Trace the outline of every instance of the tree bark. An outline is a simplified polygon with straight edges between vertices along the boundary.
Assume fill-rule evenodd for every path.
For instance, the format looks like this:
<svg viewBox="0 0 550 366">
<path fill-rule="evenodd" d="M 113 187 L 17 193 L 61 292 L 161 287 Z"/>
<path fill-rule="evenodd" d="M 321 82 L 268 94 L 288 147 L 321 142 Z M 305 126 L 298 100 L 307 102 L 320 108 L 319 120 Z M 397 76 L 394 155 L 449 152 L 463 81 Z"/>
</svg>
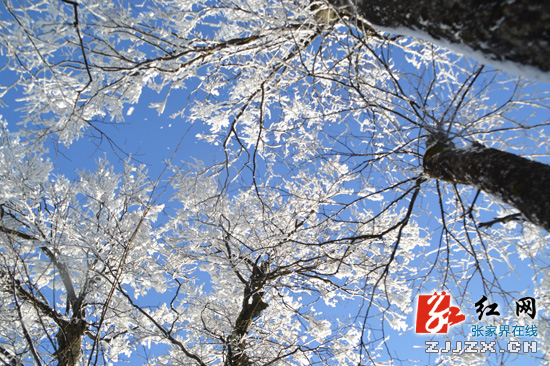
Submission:
<svg viewBox="0 0 550 366">
<path fill-rule="evenodd" d="M 476 187 L 488 194 L 498 197 L 503 201 L 515 207 L 529 221 L 545 229 L 550 232 L 550 166 L 509 153 L 478 144 L 465 148 L 457 148 L 450 142 L 444 142 L 438 141 L 427 148 L 423 158 L 424 171 L 431 177 L 448 182 L 471 185 Z"/>
<path fill-rule="evenodd" d="M 258 264 L 253 264 L 253 269 L 250 281 L 245 285 L 244 294 L 241 311 L 238 316 L 228 344 L 228 365 L 233 366 L 247 366 L 252 365 L 246 352 L 245 345 L 243 338 L 247 333 L 250 326 L 255 318 L 259 317 L 262 311 L 268 307 L 268 304 L 264 302 L 262 298 L 265 293 L 263 289 L 266 282 L 268 262 L 262 262 Z"/>
<path fill-rule="evenodd" d="M 82 345 L 82 338 L 87 328 L 85 321 L 75 319 L 68 323 L 63 327 L 60 328 L 56 336 L 58 343 L 58 349 L 55 354 L 58 361 L 58 366 L 75 366 L 78 364 L 80 357 Z"/>
<path fill-rule="evenodd" d="M 473 50 L 483 52 L 488 59 L 500 61 L 511 61 L 519 64 L 532 66 L 546 72 L 550 70 L 550 5 L 547 1 L 537 0 L 516 0 L 510 1 L 494 0 L 360 0 L 357 5 L 360 15 L 375 25 L 394 29 L 405 28 L 418 32 L 424 33 L 437 40 L 443 40 L 450 43 L 464 45 Z M 336 6 L 341 5 L 343 0 L 329 0 Z"/>
</svg>

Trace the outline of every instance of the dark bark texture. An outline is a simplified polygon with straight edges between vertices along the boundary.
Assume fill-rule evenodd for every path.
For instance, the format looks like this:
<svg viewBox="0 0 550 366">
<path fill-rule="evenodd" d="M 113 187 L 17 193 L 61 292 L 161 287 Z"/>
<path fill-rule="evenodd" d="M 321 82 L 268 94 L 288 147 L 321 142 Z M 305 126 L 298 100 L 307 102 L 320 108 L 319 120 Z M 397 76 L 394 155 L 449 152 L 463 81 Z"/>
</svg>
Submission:
<svg viewBox="0 0 550 366">
<path fill-rule="evenodd" d="M 253 264 L 253 270 L 249 281 L 245 286 L 242 308 L 237 318 L 234 329 L 233 329 L 228 347 L 228 365 L 233 366 L 248 366 L 253 364 L 246 353 L 246 346 L 243 338 L 248 332 L 248 330 L 254 319 L 260 316 L 262 311 L 268 307 L 268 304 L 263 301 L 263 296 L 265 292 L 263 289 L 266 283 L 268 262 L 262 262 L 258 264 Z"/>
<path fill-rule="evenodd" d="M 543 71 L 550 71 L 550 1 L 546 0 L 438 0 L 360 0 L 358 4 L 360 15 L 375 25 L 392 28 L 402 27 L 427 33 L 434 38 L 457 44 L 462 44 L 474 50 L 483 52 L 487 58 L 500 61 L 504 60 L 535 67 Z M 340 0 L 332 0 L 334 4 L 341 2 Z"/>
<path fill-rule="evenodd" d="M 58 343 L 58 350 L 55 355 L 58 361 L 58 366 L 75 366 L 78 364 L 80 357 L 82 345 L 82 339 L 87 327 L 85 321 L 72 321 L 60 329 L 56 336 Z"/>
<path fill-rule="evenodd" d="M 550 166 L 537 162 L 506 152 L 476 144 L 468 148 L 457 148 L 450 142 L 437 142 L 429 147 L 425 152 L 423 162 L 425 172 L 433 178 L 454 183 L 472 185 L 491 195 L 499 197 L 505 202 L 517 208 L 527 220 L 550 231 Z"/>
</svg>

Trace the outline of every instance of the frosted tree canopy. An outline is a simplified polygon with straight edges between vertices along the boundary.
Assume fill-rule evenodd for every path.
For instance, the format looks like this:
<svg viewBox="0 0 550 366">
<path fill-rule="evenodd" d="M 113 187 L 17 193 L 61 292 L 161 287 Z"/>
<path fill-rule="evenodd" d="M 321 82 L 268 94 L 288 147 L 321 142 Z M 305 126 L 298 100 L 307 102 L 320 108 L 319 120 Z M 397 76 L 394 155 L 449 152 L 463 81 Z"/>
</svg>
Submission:
<svg viewBox="0 0 550 366">
<path fill-rule="evenodd" d="M 21 2 L 6 0 L 0 6 L 0 96 L 4 112 L 19 107 L 19 120 L 1 119 L 0 142 L 0 359 L 5 364 L 112 365 L 122 363 L 153 365 L 293 365 L 494 364 L 548 361 L 548 226 L 537 212 L 549 213 L 550 202 L 544 189 L 527 192 L 531 186 L 544 187 L 549 160 L 549 86 L 531 77 L 533 69 L 509 58 L 512 68 L 481 64 L 455 46 L 414 37 L 416 33 L 379 27 L 363 17 L 361 8 L 334 1 L 132 1 L 72 0 Z M 520 324 L 538 328 L 537 353 L 424 353 L 426 338 L 414 334 L 417 296 L 436 292 L 449 293 L 468 317 L 439 340 L 469 340 L 477 319 L 474 303 L 483 296 L 500 304 L 501 316 L 490 318 L 492 326 Z M 159 119 L 168 119 L 183 142 L 154 165 L 162 167 L 160 176 L 149 174 L 148 169 L 109 132 L 114 125 L 123 133 L 134 128 L 132 110 L 146 104 Z M 92 142 L 114 154 L 95 155 L 96 167 L 90 168 L 88 156 L 72 156 L 81 167 L 75 174 L 58 170 L 54 153 Z M 537 316 L 523 324 L 512 309 L 519 297 L 536 298 Z M 195 161 L 183 153 L 191 140 L 209 144 L 213 154 Z M 499 344 L 517 339 L 488 337 Z"/>
</svg>

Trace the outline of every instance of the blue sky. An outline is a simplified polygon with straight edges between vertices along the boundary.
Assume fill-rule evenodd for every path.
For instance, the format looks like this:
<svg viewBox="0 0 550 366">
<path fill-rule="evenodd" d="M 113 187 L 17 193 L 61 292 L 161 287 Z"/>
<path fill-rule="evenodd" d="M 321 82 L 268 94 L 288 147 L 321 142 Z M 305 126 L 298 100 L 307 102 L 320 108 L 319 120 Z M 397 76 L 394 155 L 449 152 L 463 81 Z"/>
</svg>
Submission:
<svg viewBox="0 0 550 366">
<path fill-rule="evenodd" d="M 139 103 L 124 109 L 125 123 L 117 125 L 106 123 L 102 128 L 104 133 L 111 138 L 118 147 L 113 149 L 111 145 L 105 141 L 98 147 L 96 139 L 83 138 L 67 148 L 63 146 L 50 146 L 50 156 L 59 172 L 72 179 L 76 179 L 78 170 L 86 169 L 93 170 L 97 159 L 105 157 L 115 165 L 125 158 L 123 152 L 129 154 L 138 161 L 147 164 L 151 178 L 156 178 L 163 170 L 165 161 L 171 158 L 177 149 L 175 162 L 198 159 L 206 163 L 218 161 L 224 156 L 221 148 L 199 141 L 195 137 L 201 130 L 202 126 L 192 126 L 179 119 L 170 119 L 171 109 L 178 107 L 178 98 L 185 99 L 185 94 L 172 93 L 165 113 L 159 116 L 156 110 L 149 107 L 150 103 L 162 100 L 163 96 L 148 90 L 143 94 Z M 485 292 L 481 289 L 475 295 L 464 298 L 453 298 L 454 305 L 458 306 L 466 316 L 466 321 L 457 326 L 452 327 L 452 332 L 448 335 L 417 335 L 412 329 L 403 334 L 386 328 L 389 337 L 388 345 L 392 354 L 402 360 L 410 359 L 419 360 L 419 364 L 434 365 L 437 355 L 425 353 L 425 340 L 436 340 L 440 342 L 439 348 L 443 348 L 443 342 L 449 340 L 453 342 L 467 340 L 465 337 L 451 335 L 459 329 L 468 334 L 472 324 L 477 324 L 474 304 Z M 333 308 L 316 305 L 317 310 L 323 310 L 327 317 L 338 316 L 356 315 L 359 303 L 351 303 Z M 516 288 L 518 292 L 518 298 L 525 296 L 533 296 L 529 289 L 531 279 L 522 277 L 520 272 L 520 278 L 513 276 L 506 280 L 507 289 Z M 11 94 L 7 101 L 11 108 L 3 108 L 0 112 L 9 123 L 9 127 L 12 131 L 21 116 L 11 106 L 18 104 L 12 100 L 18 96 Z M 494 298 L 490 301 L 499 303 L 501 314 L 512 314 L 514 304 L 504 304 L 501 299 Z M 144 303 L 153 305 L 163 298 L 153 293 L 143 299 Z M 416 304 L 411 304 L 411 311 L 407 319 L 407 324 L 413 327 L 415 319 Z M 434 284 L 430 290 L 441 292 L 442 288 Z M 421 205 L 434 205 L 437 203 L 423 201 Z M 140 362 L 140 357 L 131 357 L 132 362 Z M 438 238 L 434 236 L 432 245 L 437 246 Z M 524 364 L 525 360 L 520 359 L 513 364 Z M 419 294 L 427 294 L 431 291 L 419 290 Z M 489 337 L 475 340 L 496 340 Z M 518 261 L 518 268 L 524 265 Z M 488 324 L 484 318 L 483 324 Z M 359 317 L 358 324 L 362 321 Z"/>
<path fill-rule="evenodd" d="M 114 148 L 105 141 L 98 146 L 97 139 L 84 138 L 72 144 L 70 148 L 54 145 L 49 146 L 51 158 L 59 172 L 73 179 L 77 178 L 76 171 L 84 169 L 94 170 L 96 160 L 104 156 L 115 165 L 120 164 L 120 158 L 125 159 L 124 154 L 129 154 L 138 161 L 147 165 L 151 178 L 155 179 L 163 170 L 165 161 L 177 153 L 173 162 L 198 160 L 207 164 L 220 161 L 223 157 L 223 152 L 220 146 L 214 146 L 198 140 L 194 137 L 203 130 L 204 126 L 192 126 L 180 118 L 174 120 L 168 116 L 177 111 L 181 105 L 189 102 L 189 95 L 184 91 L 172 91 L 164 112 L 160 117 L 155 109 L 150 108 L 150 104 L 161 102 L 165 95 L 148 90 L 141 96 L 139 104 L 124 107 L 125 124 L 112 125 L 108 121 L 103 125 L 99 125 L 104 133 L 111 138 L 118 148 Z M 434 365 L 434 355 L 428 355 L 424 352 L 425 348 L 424 341 L 431 339 L 442 341 L 447 340 L 457 341 L 466 339 L 455 336 L 434 336 L 416 335 L 412 329 L 404 334 L 393 331 L 388 331 L 390 350 L 398 355 L 400 359 L 419 359 L 421 364 Z M 466 321 L 453 329 L 462 329 L 467 334 L 474 321 L 475 313 L 474 304 L 484 293 L 483 288 L 466 298 L 454 297 L 454 305 L 459 306 L 466 317 Z M 529 287 L 533 280 L 524 277 L 521 272 L 506 279 L 506 287 L 517 290 L 518 297 L 534 296 Z M 4 98 L 9 107 L 0 109 L 0 112 L 8 122 L 8 127 L 13 131 L 20 118 L 20 112 L 15 110 L 17 94 L 10 93 Z M 344 306 L 322 308 L 329 316 L 354 313 L 360 304 L 350 303 Z M 499 303 L 499 309 L 502 314 L 511 314 L 514 304 L 505 304 L 502 299 L 493 298 L 489 301 Z M 424 294 L 443 290 L 444 283 L 431 283 L 429 289 L 424 288 L 418 292 Z M 416 305 L 412 304 L 407 320 L 409 326 L 414 325 Z M 422 201 L 417 204 L 437 206 L 437 202 Z M 431 245 L 437 247 L 439 238 L 434 234 Z M 146 297 L 143 301 L 159 301 L 153 293 L 152 297 Z M 525 264 L 518 259 L 517 266 L 520 270 Z M 516 364 L 524 364 L 525 359 Z"/>
<path fill-rule="evenodd" d="M 224 156 L 221 149 L 196 139 L 195 135 L 200 132 L 201 126 L 191 126 L 180 120 L 169 119 L 170 108 L 177 103 L 178 95 L 174 94 L 170 97 L 175 101 L 168 104 L 167 109 L 163 115 L 159 116 L 156 111 L 148 107 L 148 103 L 163 98 L 154 92 L 147 91 L 138 105 L 128 106 L 125 110 L 125 123 L 118 125 L 105 124 L 103 130 L 124 153 L 131 154 L 137 161 L 147 164 L 151 178 L 156 178 L 162 171 L 164 167 L 163 161 L 171 158 L 179 145 L 175 161 L 198 159 L 206 163 L 217 161 Z M 50 146 L 50 156 L 59 172 L 73 179 L 77 178 L 76 172 L 83 169 L 94 170 L 97 159 L 104 156 L 116 166 L 125 155 L 105 142 L 97 147 L 97 140 L 84 138 L 67 148 L 63 146 Z M 408 359 L 419 360 L 420 364 L 433 365 L 438 355 L 425 354 L 425 340 L 436 340 L 441 342 L 439 347 L 443 348 L 443 342 L 449 340 L 453 342 L 467 340 L 461 336 L 443 335 L 430 336 L 414 334 L 414 329 L 402 334 L 387 327 L 388 345 L 392 354 L 402 360 Z M 475 296 L 466 298 L 453 298 L 454 304 L 459 306 L 467 320 L 458 326 L 452 327 L 453 331 L 461 329 L 467 334 L 472 325 L 476 324 L 474 303 L 484 294 L 482 289 Z M 317 310 L 323 310 L 328 317 L 339 316 L 356 315 L 359 303 L 350 303 L 344 306 L 322 308 L 316 305 Z M 534 296 L 529 290 L 531 279 L 511 277 L 506 282 L 508 290 L 512 284 L 522 296 Z M 9 128 L 13 130 L 19 118 L 18 112 L 4 107 L 0 112 L 9 123 Z M 499 298 L 490 300 L 499 303 L 501 314 L 512 313 L 511 303 L 506 307 Z M 141 300 L 150 305 L 158 303 L 161 298 L 153 293 Z M 407 319 L 407 324 L 413 327 L 415 319 L 416 304 L 411 304 L 411 311 Z M 431 290 L 441 292 L 442 289 L 434 285 Z M 131 357 L 132 362 L 140 362 L 140 358 Z M 432 245 L 436 246 L 438 238 L 434 236 Z M 516 364 L 520 365 L 527 361 L 519 360 Z M 423 202 L 422 204 L 437 204 L 434 202 Z M 430 291 L 420 291 L 421 295 Z M 10 105 L 15 104 L 9 100 Z"/>
<path fill-rule="evenodd" d="M 179 119 L 169 119 L 172 109 L 176 111 L 180 100 L 185 100 L 187 95 L 172 92 L 164 114 L 159 116 L 156 110 L 149 107 L 149 104 L 162 100 L 164 96 L 148 90 L 142 96 L 138 104 L 126 107 L 124 111 L 125 123 L 117 125 L 106 123 L 101 127 L 103 132 L 114 141 L 116 148 L 105 141 L 98 146 L 98 140 L 85 137 L 74 143 L 68 148 L 58 145 L 49 146 L 50 156 L 59 172 L 72 179 L 78 178 L 76 172 L 83 169 L 94 170 L 97 159 L 105 157 L 115 165 L 119 164 L 126 154 L 147 165 L 151 178 L 156 178 L 163 170 L 165 161 L 171 158 L 178 149 L 174 162 L 198 159 L 207 164 L 218 161 L 223 158 L 223 152 L 219 146 L 213 146 L 195 138 L 203 126 L 192 126 Z M 466 341 L 464 337 L 451 335 L 459 329 L 468 334 L 472 324 L 477 324 L 474 304 L 485 292 L 480 288 L 475 295 L 464 298 L 453 298 L 453 305 L 459 306 L 466 318 L 465 322 L 453 327 L 449 335 L 417 335 L 412 329 L 403 334 L 386 328 L 389 337 L 388 345 L 392 354 L 402 360 L 410 359 L 419 360 L 420 364 L 433 365 L 438 355 L 425 354 L 425 340 L 438 340 L 442 349 L 444 341 Z M 323 310 L 328 317 L 355 315 L 360 304 L 351 302 L 334 307 L 324 307 L 316 305 L 317 310 Z M 19 104 L 14 100 L 18 97 L 11 92 L 5 100 L 11 108 L 2 108 L 0 112 L 8 122 L 9 128 L 13 131 L 21 116 L 12 106 Z M 531 279 L 522 277 L 520 272 L 520 278 L 513 276 L 506 280 L 507 289 L 516 288 L 518 292 L 518 298 L 525 296 L 533 296 L 529 289 Z M 501 314 L 512 314 L 514 304 L 504 304 L 501 299 L 494 298 L 490 301 L 499 303 Z M 161 297 L 153 293 L 141 300 L 151 305 L 159 302 Z M 407 319 L 407 324 L 413 327 L 415 319 L 416 304 L 411 304 L 411 311 Z M 431 290 L 440 292 L 444 289 L 433 284 Z M 420 205 L 434 205 L 438 203 L 424 201 Z M 432 246 L 437 246 L 438 237 L 433 237 Z M 427 294 L 431 291 L 419 290 L 419 294 Z M 522 364 L 527 361 L 521 359 L 514 364 Z M 132 357 L 133 362 L 140 362 L 138 358 Z M 495 338 L 484 338 L 489 341 Z"/>
</svg>

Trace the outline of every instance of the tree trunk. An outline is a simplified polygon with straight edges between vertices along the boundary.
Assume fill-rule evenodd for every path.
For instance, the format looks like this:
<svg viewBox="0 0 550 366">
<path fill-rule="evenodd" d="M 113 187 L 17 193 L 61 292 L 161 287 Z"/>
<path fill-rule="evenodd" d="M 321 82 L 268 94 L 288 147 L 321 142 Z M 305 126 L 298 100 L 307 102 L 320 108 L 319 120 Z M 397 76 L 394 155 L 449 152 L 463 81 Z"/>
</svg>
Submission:
<svg viewBox="0 0 550 366">
<path fill-rule="evenodd" d="M 61 327 L 56 336 L 58 343 L 58 349 L 56 353 L 56 357 L 58 361 L 58 366 L 75 366 L 78 364 L 80 357 L 82 345 L 82 337 L 86 329 L 86 324 L 84 321 L 74 320 L 72 322 L 68 323 L 63 327 Z"/>
<path fill-rule="evenodd" d="M 518 209 L 527 220 L 545 229 L 550 231 L 550 166 L 512 154 L 478 144 L 465 148 L 457 148 L 450 142 L 444 142 L 440 141 L 428 147 L 424 155 L 423 162 L 425 172 L 434 178 L 454 183 L 473 185 L 486 193 L 497 197 Z"/>
<path fill-rule="evenodd" d="M 248 330 L 254 319 L 260 316 L 262 311 L 268 307 L 268 304 L 264 302 L 262 298 L 265 292 L 263 289 L 266 283 L 268 263 L 262 262 L 258 264 L 253 264 L 253 269 L 250 280 L 245 286 L 242 307 L 236 321 L 235 326 L 230 337 L 230 341 L 228 345 L 228 365 L 233 366 L 248 366 L 254 364 L 250 361 L 246 351 L 246 346 L 243 338 L 247 334 Z"/>
<path fill-rule="evenodd" d="M 464 45 L 471 49 L 484 53 L 488 59 L 500 61 L 511 61 L 519 64 L 532 66 L 543 71 L 550 71 L 550 6 L 547 1 L 535 0 L 517 0 L 511 1 L 493 0 L 359 0 L 358 5 L 360 15 L 375 25 L 394 29 L 405 28 L 428 35 L 435 39 L 450 43 Z M 341 5 L 342 0 L 330 0 L 335 5 Z"/>
</svg>

